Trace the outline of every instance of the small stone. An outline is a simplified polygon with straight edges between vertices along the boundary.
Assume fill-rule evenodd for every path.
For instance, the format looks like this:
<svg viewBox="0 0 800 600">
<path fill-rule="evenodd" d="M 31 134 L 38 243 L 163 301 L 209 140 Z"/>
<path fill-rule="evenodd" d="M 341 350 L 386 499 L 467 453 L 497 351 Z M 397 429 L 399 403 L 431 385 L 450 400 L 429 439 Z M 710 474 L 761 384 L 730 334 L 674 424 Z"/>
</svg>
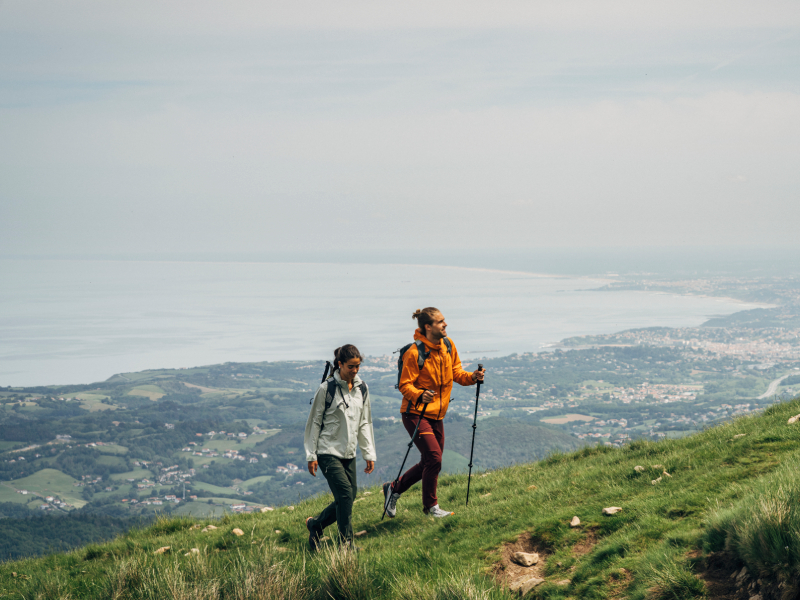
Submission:
<svg viewBox="0 0 800 600">
<path fill-rule="evenodd" d="M 635 470 L 638 474 L 639 473 L 646 471 L 644 467 L 640 465 L 636 465 L 634 468 L 634 472 Z"/>
<path fill-rule="evenodd" d="M 369 496 L 372 495 L 372 492 L 368 491 L 366 491 L 362 494 L 365 496 Z"/>
<path fill-rule="evenodd" d="M 735 570 L 730 576 L 731 579 L 735 579 L 737 576 L 739 572 L 739 570 Z"/>
<path fill-rule="evenodd" d="M 510 591 L 515 592 L 519 592 L 521 596 L 525 596 L 531 590 L 535 587 L 544 582 L 544 579 L 533 576 L 532 577 L 515 581 L 509 587 Z"/>
<path fill-rule="evenodd" d="M 652 486 L 653 485 L 656 485 L 662 481 L 662 477 L 658 477 L 657 479 L 651 481 Z"/>
<path fill-rule="evenodd" d="M 743 433 L 742 434 L 738 434 L 734 436 L 733 436 L 732 440 L 735 440 L 743 437 L 747 435 Z"/>
<path fill-rule="evenodd" d="M 154 551 L 154 554 L 158 555 L 160 554 L 164 554 L 169 551 L 171 547 L 169 546 L 164 546 Z"/>
<path fill-rule="evenodd" d="M 282 531 L 277 529 L 273 531 L 275 531 L 275 534 L 280 534 L 281 532 Z"/>
<path fill-rule="evenodd" d="M 602 514 L 607 516 L 611 516 L 621 511 L 623 509 L 620 507 L 607 507 L 602 509 Z"/>
<path fill-rule="evenodd" d="M 670 478 L 672 477 L 671 473 L 670 475 L 665 469 L 662 474 L 665 476 L 669 477 Z"/>
<path fill-rule="evenodd" d="M 762 600 L 762 595 L 760 594 L 755 594 L 757 595 L 750 596 L 749 600 Z"/>
<path fill-rule="evenodd" d="M 581 524 L 581 522 L 578 516 L 574 516 L 570 522 L 570 527 L 573 528 L 579 527 Z"/>
<path fill-rule="evenodd" d="M 353 501 L 353 504 L 360 502 L 366 499 L 362 497 L 363 498 L 359 498 Z"/>
<path fill-rule="evenodd" d="M 511 557 L 512 561 L 522 566 L 527 567 L 537 564 L 540 558 L 538 553 L 515 552 Z"/>
<path fill-rule="evenodd" d="M 483 498 L 486 498 L 490 496 L 491 496 L 491 492 L 484 494 L 479 497 Z"/>
<path fill-rule="evenodd" d="M 749 577 L 748 575 L 747 568 L 743 567 L 736 578 L 736 582 L 738 586 L 742 587 Z"/>
<path fill-rule="evenodd" d="M 529 490 L 533 490 L 537 489 L 537 486 L 535 485 L 530 485 L 526 488 Z"/>
<path fill-rule="evenodd" d="M 353 535 L 356 537 L 361 537 L 367 535 L 367 531 L 366 530 L 362 530 L 362 531 L 357 532 Z"/>
<path fill-rule="evenodd" d="M 325 542 L 330 540 L 330 537 L 328 536 L 323 536 L 320 540 L 320 542 Z"/>
<path fill-rule="evenodd" d="M 199 554 L 200 552 L 198 548 L 193 548 L 189 551 L 193 554 Z"/>
<path fill-rule="evenodd" d="M 794 416 L 789 418 L 787 424 L 791 425 L 792 424 L 796 423 L 798 421 L 798 417 L 796 416 Z"/>
<path fill-rule="evenodd" d="M 237 536 L 243 536 L 244 534 L 244 533 L 241 529 L 237 528 L 234 528 L 231 532 Z"/>
<path fill-rule="evenodd" d="M 563 586 L 569 585 L 572 582 L 568 579 L 563 579 L 565 580 L 560 580 L 556 582 L 556 585 Z"/>
<path fill-rule="evenodd" d="M 287 509 L 289 511 L 294 511 L 295 509 L 295 507 L 293 506 L 288 506 Z"/>
<path fill-rule="evenodd" d="M 272 511 L 275 509 L 271 507 L 262 507 L 259 511 L 263 513 L 267 512 Z"/>
<path fill-rule="evenodd" d="M 213 525 L 207 525 L 205 529 L 211 531 L 218 529 L 219 528 Z"/>
</svg>

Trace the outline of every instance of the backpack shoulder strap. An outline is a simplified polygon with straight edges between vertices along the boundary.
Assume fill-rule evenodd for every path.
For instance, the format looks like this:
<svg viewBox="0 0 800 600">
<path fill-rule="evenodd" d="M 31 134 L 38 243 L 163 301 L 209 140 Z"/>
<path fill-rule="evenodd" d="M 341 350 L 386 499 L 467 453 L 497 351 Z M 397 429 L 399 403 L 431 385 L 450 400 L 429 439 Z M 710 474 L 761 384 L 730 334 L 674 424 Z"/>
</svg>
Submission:
<svg viewBox="0 0 800 600">
<path fill-rule="evenodd" d="M 426 351 L 425 346 L 423 342 L 419 340 L 415 340 L 415 344 L 418 351 L 418 367 L 421 371 L 429 355 L 429 351 Z"/>
<path fill-rule="evenodd" d="M 444 337 L 444 342 L 451 357 L 452 357 L 453 353 L 452 348 L 452 343 L 448 337 Z"/>
<path fill-rule="evenodd" d="M 366 399 L 368 391 L 368 388 L 366 383 L 362 381 L 358 386 L 361 392 L 362 396 L 362 401 Z"/>
<path fill-rule="evenodd" d="M 322 415 L 322 421 L 320 425 L 320 434 L 324 426 L 324 417 L 331 405 L 335 396 L 336 389 L 338 386 L 338 384 L 334 378 L 330 377 L 327 381 L 327 387 L 325 399 L 325 406 Z"/>
</svg>

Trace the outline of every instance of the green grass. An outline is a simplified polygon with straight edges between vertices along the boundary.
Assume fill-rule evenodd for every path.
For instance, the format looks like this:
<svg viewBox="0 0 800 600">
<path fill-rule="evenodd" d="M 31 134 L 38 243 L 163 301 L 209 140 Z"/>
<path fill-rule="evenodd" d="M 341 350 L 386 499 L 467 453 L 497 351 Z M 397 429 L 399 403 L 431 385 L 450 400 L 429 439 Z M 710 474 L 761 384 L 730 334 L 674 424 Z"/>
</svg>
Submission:
<svg viewBox="0 0 800 600">
<path fill-rule="evenodd" d="M 38 493 L 44 496 L 51 495 L 58 495 L 66 502 L 79 508 L 85 505 L 86 501 L 82 499 L 80 488 L 73 485 L 77 480 L 57 470 L 56 469 L 43 469 L 27 477 L 11 481 L 7 483 L 17 489 L 24 489 Z"/>
<path fill-rule="evenodd" d="M 260 476 L 249 479 L 240 484 L 240 487 L 247 489 L 255 485 L 271 480 L 274 476 L 267 475 L 265 476 Z"/>
<path fill-rule="evenodd" d="M 151 479 L 153 477 L 151 471 L 144 469 L 138 468 L 131 471 L 122 473 L 113 474 L 109 476 L 111 480 L 118 481 L 124 481 L 129 478 L 139 480 L 145 478 Z"/>
<path fill-rule="evenodd" d="M 102 446 L 98 446 L 97 449 L 100 453 L 107 454 L 119 455 L 123 455 L 128 453 L 128 449 L 127 447 L 115 444 L 105 444 Z"/>
<path fill-rule="evenodd" d="M 201 490 L 216 494 L 223 496 L 229 495 L 236 499 L 237 494 L 234 490 L 224 487 L 198 481 L 193 481 L 190 485 L 191 489 L 196 490 Z"/>
<path fill-rule="evenodd" d="M 464 475 L 440 477 L 439 503 L 456 514 L 440 521 L 422 515 L 419 485 L 401 497 L 397 518 L 380 520 L 383 497 L 377 487 L 360 494 L 354 507 L 354 529 L 368 531 L 357 542 L 364 552 L 308 554 L 304 518 L 318 513 L 332 499 L 329 494 L 307 500 L 294 507 L 250 515 L 229 515 L 213 523 L 220 528 L 203 534 L 191 518 L 165 519 L 146 529 L 134 531 L 111 542 L 70 553 L 0 565 L 0 593 L 27 598 L 257 598 L 482 599 L 512 598 L 493 579 L 503 545 L 528 533 L 544 556 L 544 583 L 531 594 L 538 598 L 658 598 L 703 598 L 705 591 L 695 572 L 698 551 L 727 551 L 732 565 L 746 564 L 767 581 L 800 579 L 800 511 L 794 507 L 800 494 L 800 425 L 787 426 L 787 417 L 800 413 L 800 400 L 770 408 L 763 416 L 743 418 L 682 439 L 653 442 L 637 441 L 622 449 L 588 448 L 569 454 L 557 454 L 540 462 L 473 475 L 469 507 L 464 507 L 467 480 Z M 602 507 L 619 506 L 624 509 L 615 516 L 602 517 Z M 579 530 L 567 526 L 574 515 L 583 521 Z M 166 555 L 153 554 L 161 546 L 172 547 Z M 243 530 L 243 537 L 232 534 L 234 527 Z"/>
</svg>

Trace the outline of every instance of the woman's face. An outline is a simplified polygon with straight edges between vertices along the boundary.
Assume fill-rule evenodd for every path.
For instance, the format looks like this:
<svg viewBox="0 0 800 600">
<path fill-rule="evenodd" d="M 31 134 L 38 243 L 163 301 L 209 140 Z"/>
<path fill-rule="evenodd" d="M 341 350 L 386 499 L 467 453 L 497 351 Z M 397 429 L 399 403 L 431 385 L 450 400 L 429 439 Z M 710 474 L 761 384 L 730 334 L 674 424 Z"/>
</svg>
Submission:
<svg viewBox="0 0 800 600">
<path fill-rule="evenodd" d="M 342 379 L 349 382 L 353 380 L 359 369 L 360 368 L 361 360 L 357 358 L 352 358 L 345 362 L 340 362 L 340 375 Z"/>
</svg>

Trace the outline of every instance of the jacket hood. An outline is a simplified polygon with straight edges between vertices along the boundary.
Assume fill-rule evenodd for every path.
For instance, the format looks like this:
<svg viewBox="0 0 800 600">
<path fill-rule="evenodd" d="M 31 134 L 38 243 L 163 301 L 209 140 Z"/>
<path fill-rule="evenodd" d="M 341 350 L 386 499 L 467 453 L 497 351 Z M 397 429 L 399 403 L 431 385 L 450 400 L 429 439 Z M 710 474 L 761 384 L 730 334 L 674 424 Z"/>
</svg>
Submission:
<svg viewBox="0 0 800 600">
<path fill-rule="evenodd" d="M 429 341 L 427 337 L 422 333 L 420 328 L 416 328 L 414 335 L 414 339 L 417 340 L 422 341 L 426 347 L 430 350 L 438 350 L 442 348 L 443 344 L 443 340 L 440 340 L 438 344 Z"/>
<path fill-rule="evenodd" d="M 335 380 L 340 386 L 347 383 L 341 378 L 338 368 L 333 374 Z M 353 381 L 353 386 L 355 387 L 361 384 L 362 381 L 358 374 L 356 374 Z"/>
</svg>

